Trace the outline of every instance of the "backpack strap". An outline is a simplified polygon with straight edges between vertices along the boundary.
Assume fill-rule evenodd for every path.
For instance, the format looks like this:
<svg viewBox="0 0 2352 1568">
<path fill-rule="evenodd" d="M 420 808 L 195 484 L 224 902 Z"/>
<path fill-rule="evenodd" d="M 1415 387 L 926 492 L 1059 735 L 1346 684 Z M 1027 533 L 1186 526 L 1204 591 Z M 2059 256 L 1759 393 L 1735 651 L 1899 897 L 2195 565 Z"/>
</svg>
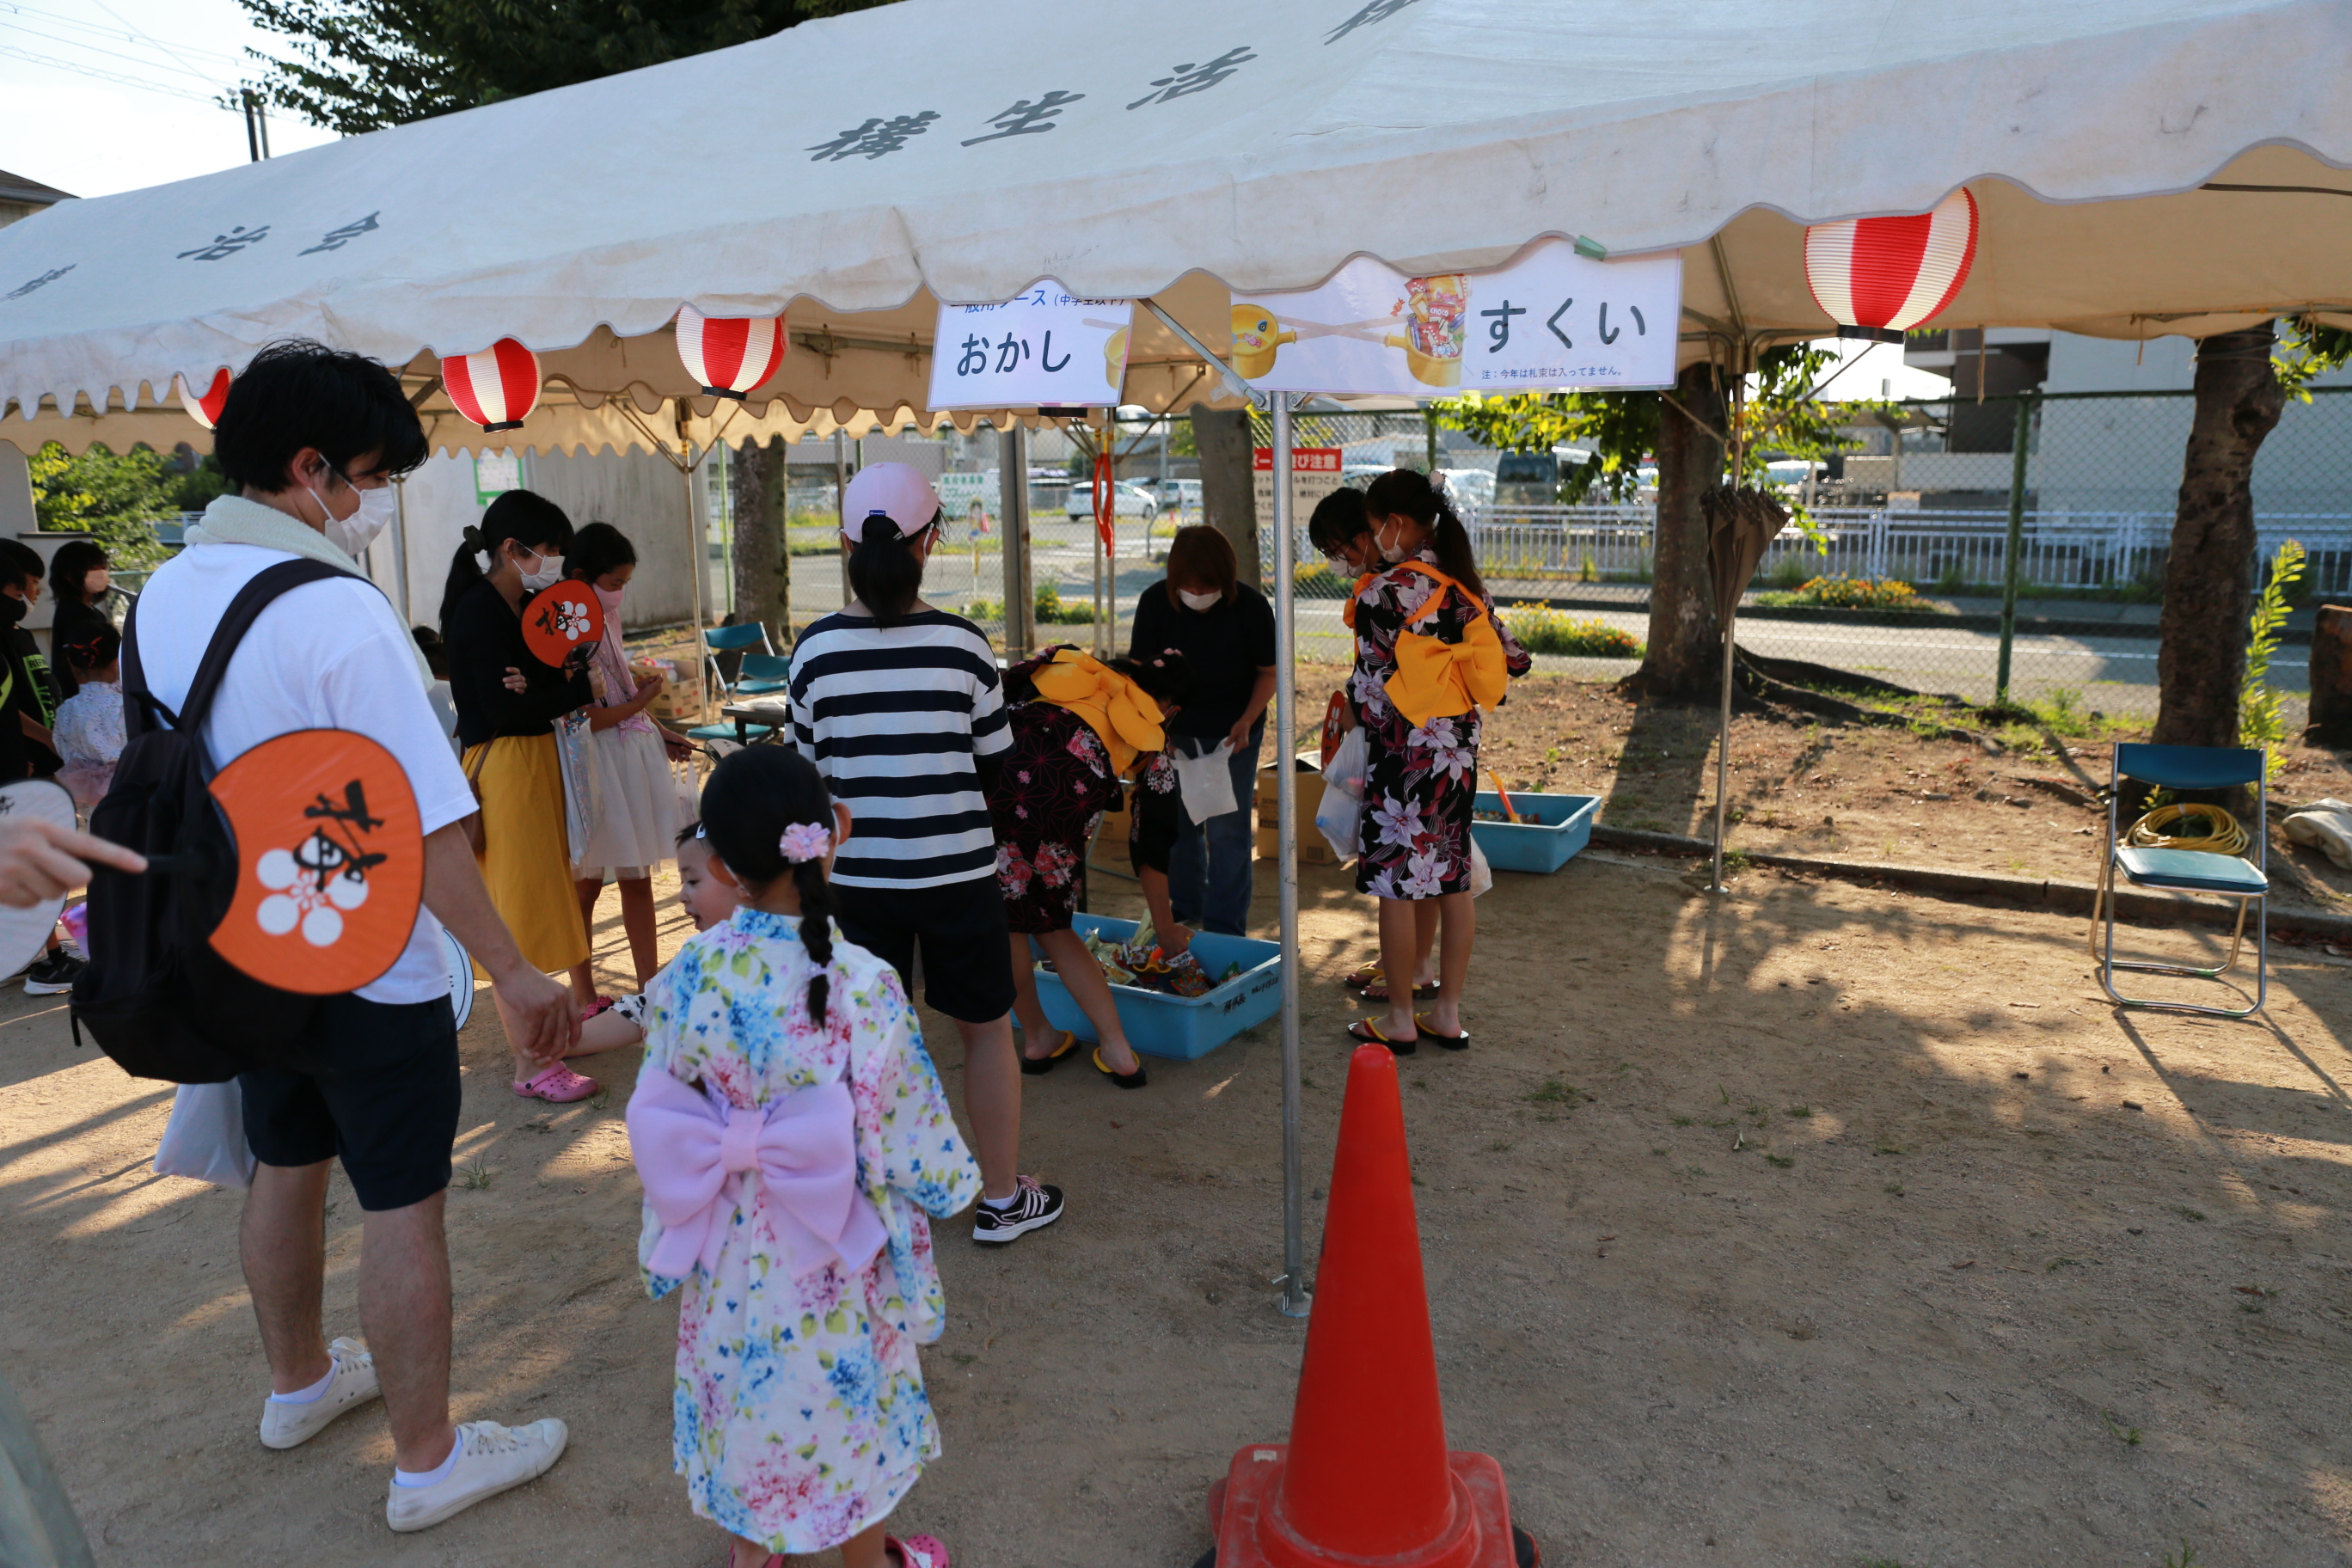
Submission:
<svg viewBox="0 0 2352 1568">
<path fill-rule="evenodd" d="M 180 710 L 175 714 L 147 689 L 135 632 L 139 601 L 134 599 L 125 621 L 122 652 L 124 681 L 126 735 L 131 738 L 153 730 L 158 714 L 174 729 L 194 732 L 201 729 L 232 657 L 263 609 L 282 595 L 302 585 L 332 577 L 358 578 L 356 574 L 312 558 L 297 558 L 269 565 L 248 581 L 231 600 L 209 642 Z"/>
</svg>

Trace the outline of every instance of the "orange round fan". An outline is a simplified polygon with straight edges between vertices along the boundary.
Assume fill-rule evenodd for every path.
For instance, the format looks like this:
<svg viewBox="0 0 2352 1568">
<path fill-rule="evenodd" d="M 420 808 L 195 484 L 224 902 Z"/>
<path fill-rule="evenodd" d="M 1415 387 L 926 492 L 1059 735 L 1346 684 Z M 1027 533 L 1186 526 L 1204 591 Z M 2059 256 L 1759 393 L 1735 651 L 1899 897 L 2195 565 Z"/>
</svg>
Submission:
<svg viewBox="0 0 2352 1568">
<path fill-rule="evenodd" d="M 604 633 L 603 607 L 590 584 L 567 579 L 536 594 L 522 608 L 524 637 L 530 651 L 543 663 L 561 669 L 572 657 L 598 642 Z"/>
<path fill-rule="evenodd" d="M 307 730 L 283 735 L 248 750 L 216 774 L 210 787 L 236 843 L 236 893 L 211 941 L 214 950 L 248 977 L 304 995 L 352 992 L 380 977 L 397 961 L 410 939 L 421 903 L 424 880 L 422 819 L 406 773 L 390 752 L 369 737 L 341 730 Z"/>
<path fill-rule="evenodd" d="M 1349 709 L 1345 690 L 1333 692 L 1327 707 L 1320 739 L 1320 765 L 1328 768 L 1337 752 L 1347 730 L 1343 721 Z"/>
</svg>

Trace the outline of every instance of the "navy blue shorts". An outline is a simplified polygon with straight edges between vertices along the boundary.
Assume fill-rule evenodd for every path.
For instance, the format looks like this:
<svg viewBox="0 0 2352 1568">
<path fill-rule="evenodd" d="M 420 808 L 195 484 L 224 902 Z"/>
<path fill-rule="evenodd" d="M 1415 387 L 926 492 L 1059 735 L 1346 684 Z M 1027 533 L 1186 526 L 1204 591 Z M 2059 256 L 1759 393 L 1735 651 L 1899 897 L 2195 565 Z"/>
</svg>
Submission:
<svg viewBox="0 0 2352 1568">
<path fill-rule="evenodd" d="M 460 1115 L 461 1084 L 454 1016 L 446 996 L 417 1004 L 381 1004 L 345 994 L 324 997 L 297 1047 L 299 1068 L 247 1072 L 239 1076 L 247 1139 L 257 1162 L 273 1166 L 301 1167 L 340 1158 L 363 1211 L 379 1212 L 411 1206 L 446 1188 L 452 1175 L 451 1152 Z"/>
</svg>

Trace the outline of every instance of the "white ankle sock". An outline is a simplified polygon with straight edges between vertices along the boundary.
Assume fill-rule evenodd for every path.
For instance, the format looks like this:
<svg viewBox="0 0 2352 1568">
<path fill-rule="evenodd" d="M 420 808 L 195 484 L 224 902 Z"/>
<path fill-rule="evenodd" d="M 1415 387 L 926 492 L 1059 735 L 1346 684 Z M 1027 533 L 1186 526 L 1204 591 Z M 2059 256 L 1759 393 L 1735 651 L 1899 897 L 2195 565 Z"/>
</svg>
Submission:
<svg viewBox="0 0 2352 1568">
<path fill-rule="evenodd" d="M 335 1379 L 335 1371 L 331 1364 L 329 1373 L 317 1383 L 304 1389 L 289 1394 L 272 1394 L 269 1397 L 270 1402 L 289 1405 L 306 1405 L 317 1402 L 330 1390 Z"/>
<path fill-rule="evenodd" d="M 437 1467 L 429 1472 L 413 1473 L 395 1468 L 394 1485 L 409 1488 L 421 1488 L 432 1486 L 448 1479 L 463 1451 L 463 1438 L 459 1436 L 453 1443 L 448 1457 Z"/>
<path fill-rule="evenodd" d="M 980 1201 L 982 1205 L 992 1210 L 1001 1212 L 1013 1206 L 1019 1196 L 1017 1189 L 1015 1193 L 1001 1199 L 988 1197 L 983 1194 Z"/>
</svg>

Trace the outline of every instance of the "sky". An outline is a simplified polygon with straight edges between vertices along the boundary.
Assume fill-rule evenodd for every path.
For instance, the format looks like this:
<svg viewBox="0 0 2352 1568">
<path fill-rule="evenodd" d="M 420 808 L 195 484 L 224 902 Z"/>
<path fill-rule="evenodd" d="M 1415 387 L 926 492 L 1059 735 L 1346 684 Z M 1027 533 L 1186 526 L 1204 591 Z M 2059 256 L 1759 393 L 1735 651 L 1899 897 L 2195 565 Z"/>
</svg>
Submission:
<svg viewBox="0 0 2352 1568">
<path fill-rule="evenodd" d="M 0 0 L 0 169 L 80 195 L 101 195 L 203 174 L 248 161 L 244 116 L 210 101 L 223 91 L 260 73 L 246 49 L 258 47 L 284 53 L 284 40 L 252 26 L 237 0 Z M 270 121 L 271 151 L 281 154 L 330 141 L 333 136 L 285 118 Z"/>
</svg>

